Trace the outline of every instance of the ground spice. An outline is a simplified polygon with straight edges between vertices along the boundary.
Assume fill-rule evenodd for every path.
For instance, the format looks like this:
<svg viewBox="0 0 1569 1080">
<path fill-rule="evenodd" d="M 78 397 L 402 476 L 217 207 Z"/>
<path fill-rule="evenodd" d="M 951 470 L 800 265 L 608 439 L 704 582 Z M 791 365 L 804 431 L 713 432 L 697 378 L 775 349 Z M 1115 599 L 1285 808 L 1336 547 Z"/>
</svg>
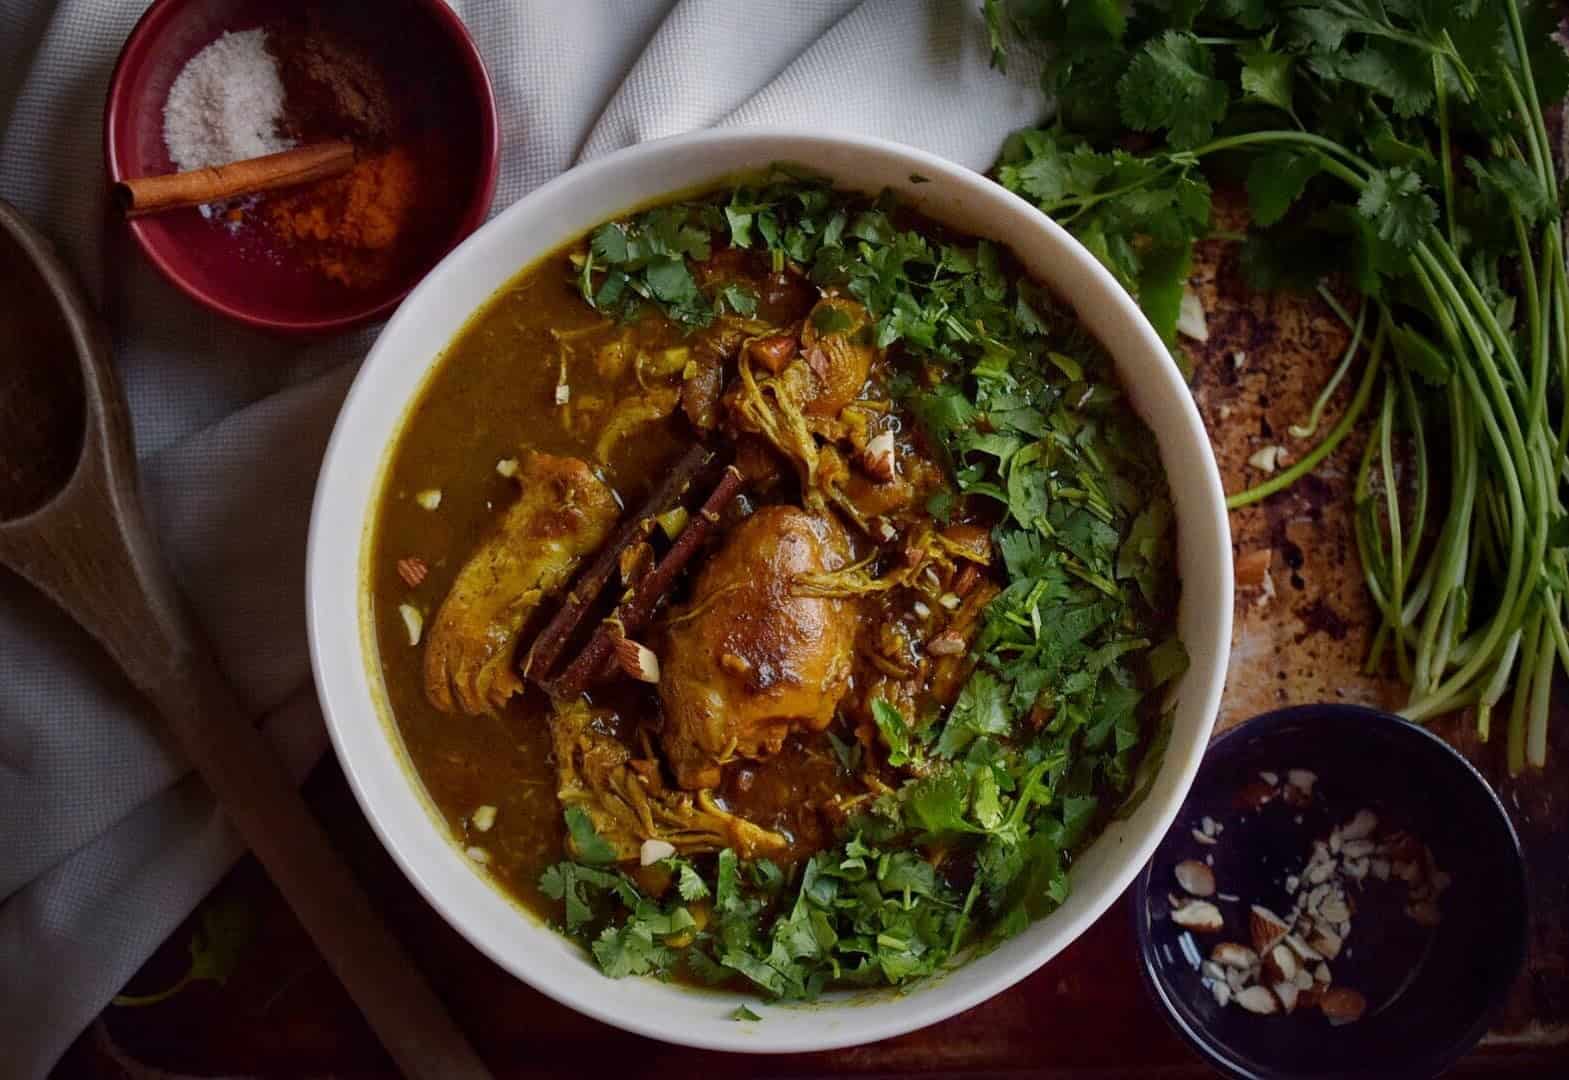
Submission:
<svg viewBox="0 0 1569 1080">
<path fill-rule="evenodd" d="M 302 24 L 278 26 L 269 41 L 287 97 L 287 111 L 280 126 L 301 142 L 325 138 L 343 138 L 372 149 L 379 149 L 398 136 L 400 125 L 387 78 L 372 58 L 369 45 L 352 34 L 351 27 L 328 23 L 322 12 L 310 12 Z"/>
<path fill-rule="evenodd" d="M 379 283 L 396 269 L 396 249 L 400 236 L 407 232 L 421 200 L 420 175 L 410 149 L 400 145 L 384 152 L 363 157 L 346 175 L 318 183 L 295 194 L 271 201 L 266 207 L 270 223 L 280 238 L 292 243 L 307 242 L 303 255 L 328 278 L 351 288 Z"/>
<path fill-rule="evenodd" d="M 300 263 L 345 288 L 379 287 L 430 256 L 439 217 L 427 211 L 448 204 L 452 142 L 433 103 L 440 97 L 430 80 L 409 77 L 418 66 L 420 44 L 401 39 L 385 20 L 381 0 L 343 1 L 278 19 L 262 29 L 223 36 L 200 55 L 180 78 L 190 85 L 179 95 L 171 93 L 166 119 L 171 154 L 188 168 L 176 151 L 204 139 L 199 149 L 222 139 L 220 159 L 199 164 L 216 164 L 260 152 L 254 145 L 262 134 L 284 146 L 343 139 L 355 145 L 356 166 L 344 176 L 226 206 L 204 207 L 203 212 L 235 231 L 247 225 L 265 227 L 287 261 Z"/>
</svg>

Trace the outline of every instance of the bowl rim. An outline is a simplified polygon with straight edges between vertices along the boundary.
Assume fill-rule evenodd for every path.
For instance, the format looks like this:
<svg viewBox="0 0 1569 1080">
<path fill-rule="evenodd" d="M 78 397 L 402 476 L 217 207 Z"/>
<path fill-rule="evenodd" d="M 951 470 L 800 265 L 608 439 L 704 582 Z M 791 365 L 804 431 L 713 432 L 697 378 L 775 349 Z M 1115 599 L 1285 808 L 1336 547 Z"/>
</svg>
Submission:
<svg viewBox="0 0 1569 1080">
<path fill-rule="evenodd" d="M 326 525 L 332 502 L 346 497 L 357 515 L 378 490 L 380 471 L 368 494 L 340 474 L 359 467 L 349 460 L 355 452 L 382 455 L 386 447 L 349 446 L 349 433 L 388 345 L 420 316 L 428 295 L 445 288 L 442 267 L 425 278 L 382 331 L 348 391 L 326 449 L 313 505 L 307 550 L 306 601 L 313 675 L 332 742 L 356 798 L 382 843 L 428 902 L 475 947 L 531 987 L 585 1015 L 649 1038 L 702 1048 L 757 1053 L 790 1053 L 834 1049 L 897 1036 L 949 1017 L 996 995 L 1037 970 L 1076 939 L 1124 893 L 1173 821 L 1193 781 L 1213 729 L 1229 653 L 1233 587 L 1229 526 L 1217 462 L 1195 405 L 1173 359 L 1137 306 L 1099 261 L 1045 214 L 981 174 L 928 152 L 880 137 L 775 126 L 701 130 L 637 144 L 574 167 L 531 192 L 466 240 L 442 262 L 454 274 L 496 229 L 504 231 L 531 206 L 616 175 L 685 152 L 758 150 L 759 161 L 790 160 L 812 168 L 814 155 L 878 153 L 927 182 L 935 179 L 963 192 L 963 200 L 1026 216 L 1038 230 L 1029 242 L 1070 263 L 1115 310 L 1114 317 L 1147 357 L 1162 403 L 1174 411 L 1175 446 L 1196 456 L 1196 490 L 1177 515 L 1215 542 L 1214 550 L 1196 551 L 1194 558 L 1211 578 L 1216 596 L 1199 603 L 1209 621 L 1200 637 L 1211 646 L 1211 661 L 1184 688 L 1182 711 L 1193 709 L 1202 730 L 1168 747 L 1163 767 L 1175 785 L 1138 809 L 1156 814 L 1135 838 L 1122 838 L 1103 882 L 1076 911 L 1061 911 L 1033 925 L 1053 927 L 1049 941 L 1013 940 L 992 954 L 1015 953 L 1000 969 L 958 990 L 946 974 L 944 991 L 898 998 L 891 1017 L 863 1006 L 851 1031 L 824 1024 L 804 1034 L 779 1036 L 762 1024 L 734 1024 L 695 1032 L 661 1025 L 650 1017 L 619 1014 L 597 994 L 554 976 L 547 959 L 518 960 L 456 911 L 458 885 L 442 885 L 448 871 L 414 848 L 417 840 L 394 835 L 391 820 L 401 803 L 418 802 L 421 817 L 432 814 L 405 763 L 395 784 L 385 778 L 385 764 L 349 744 L 365 737 L 351 728 L 350 709 L 378 711 L 365 674 L 331 670 L 323 655 L 353 622 L 359 654 L 359 610 L 347 616 L 339 608 L 345 536 Z M 626 210 L 693 190 L 689 184 L 653 188 Z M 360 573 L 360 537 L 356 534 L 353 567 Z M 727 171 L 716 167 L 711 182 L 721 183 Z M 671 988 L 648 979 L 638 981 L 665 991 Z M 405 409 L 418 387 L 401 398 Z M 717 1005 L 730 999 L 708 992 Z M 439 352 L 422 365 L 428 373 Z M 520 257 L 513 274 L 529 263 Z"/>
<path fill-rule="evenodd" d="M 1530 876 L 1521 838 L 1494 786 L 1461 751 L 1428 728 L 1391 712 L 1365 705 L 1341 702 L 1326 702 L 1287 706 L 1256 715 L 1215 737 L 1209 747 L 1215 755 L 1249 734 L 1265 733 L 1300 719 L 1325 716 L 1357 722 L 1365 732 L 1371 725 L 1382 725 L 1386 731 L 1402 732 L 1395 738 L 1413 738 L 1440 752 L 1436 757 L 1458 767 L 1485 795 L 1485 800 L 1506 832 L 1522 901 L 1518 930 L 1506 961 L 1511 977 L 1493 987 L 1475 1019 L 1435 1052 L 1412 1061 L 1409 1065 L 1380 1073 L 1390 1077 L 1427 1077 L 1440 1075 L 1473 1049 L 1489 1029 L 1490 1022 L 1516 982 L 1528 955 L 1530 932 Z M 1156 974 L 1152 953 L 1156 945 L 1147 919 L 1142 917 L 1148 904 L 1155 859 L 1154 853 L 1135 879 L 1129 908 L 1138 947 L 1140 975 L 1148 994 L 1157 1001 L 1170 1026 L 1214 1068 L 1238 1080 L 1304 1080 L 1318 1074 L 1277 1069 L 1258 1070 L 1245 1067 L 1200 1025 L 1190 1024 L 1178 1011 L 1173 994 Z"/>
<path fill-rule="evenodd" d="M 262 316 L 212 295 L 181 274 L 149 239 L 145 221 L 135 218 L 111 222 L 111 227 L 124 226 L 133 236 L 140 251 L 167 282 L 196 303 L 245 326 L 288 337 L 323 337 L 365 325 L 390 314 L 433 268 L 485 221 L 494 196 L 499 174 L 501 137 L 498 110 L 492 80 L 477 44 L 461 17 L 443 0 L 409 0 L 431 14 L 457 50 L 466 81 L 479 107 L 481 124 L 479 184 L 441 252 L 426 270 L 401 288 L 357 310 L 333 318 L 295 319 Z M 153 0 L 129 32 L 112 69 L 103 107 L 101 145 L 107 189 L 127 178 L 119 158 L 121 147 L 115 131 L 126 107 L 126 85 L 134 64 L 139 65 L 156 47 L 157 35 L 176 9 L 194 0 Z"/>
</svg>

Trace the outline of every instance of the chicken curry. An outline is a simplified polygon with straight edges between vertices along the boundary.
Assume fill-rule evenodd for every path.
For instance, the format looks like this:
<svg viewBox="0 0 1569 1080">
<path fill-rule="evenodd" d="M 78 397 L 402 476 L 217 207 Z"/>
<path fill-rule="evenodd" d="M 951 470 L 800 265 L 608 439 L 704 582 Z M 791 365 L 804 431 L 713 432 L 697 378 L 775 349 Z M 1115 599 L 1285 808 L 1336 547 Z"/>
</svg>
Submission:
<svg viewBox="0 0 1569 1080">
<path fill-rule="evenodd" d="M 1171 506 L 1154 439 L 1123 398 L 1102 348 L 995 243 L 957 236 L 894 200 L 841 192 L 823 180 L 782 170 L 615 221 L 523 272 L 479 311 L 434 370 L 392 450 L 376 523 L 369 580 L 380 660 L 392 713 L 422 784 L 469 856 L 520 902 L 584 943 L 607 975 L 651 974 L 799 999 L 833 986 L 905 983 L 1018 931 L 1063 901 L 1070 863 L 1108 819 L 1141 798 L 1170 728 L 1162 691 L 1187 663 L 1174 631 L 1177 596 Z"/>
</svg>

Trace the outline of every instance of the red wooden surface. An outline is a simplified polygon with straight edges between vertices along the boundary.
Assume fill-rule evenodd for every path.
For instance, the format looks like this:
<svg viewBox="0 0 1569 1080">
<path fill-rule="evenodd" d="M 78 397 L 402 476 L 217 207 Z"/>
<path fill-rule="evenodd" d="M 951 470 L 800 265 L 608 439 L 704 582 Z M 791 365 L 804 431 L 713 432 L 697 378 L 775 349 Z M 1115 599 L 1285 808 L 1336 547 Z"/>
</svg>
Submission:
<svg viewBox="0 0 1569 1080">
<path fill-rule="evenodd" d="M 934 1027 L 883 1043 L 822 1054 L 761 1058 L 681 1049 L 623 1033 L 578 1015 L 516 981 L 467 944 L 418 896 L 380 847 L 361 815 L 334 761 L 327 761 L 306 784 L 310 801 L 497 1077 L 631 1074 L 660 1077 L 983 1075 L 1020 1074 L 1069 1077 L 1209 1075 L 1209 1071 L 1168 1026 L 1141 984 L 1125 898 L 1057 959 L 1005 994 Z M 111 1009 L 71 1049 L 56 1074 L 62 1077 L 118 1077 L 269 1076 L 389 1077 L 396 1073 L 367 1028 L 255 862 L 247 857 L 224 880 L 215 896 L 243 898 L 259 916 L 259 932 L 226 985 L 196 984 L 159 1006 Z M 1569 1067 L 1561 1046 L 1486 1046 L 1461 1070 L 1482 1075 L 1546 1075 Z M 185 968 L 188 924 L 161 949 L 131 983 L 131 991 L 154 991 L 172 983 Z"/>
</svg>

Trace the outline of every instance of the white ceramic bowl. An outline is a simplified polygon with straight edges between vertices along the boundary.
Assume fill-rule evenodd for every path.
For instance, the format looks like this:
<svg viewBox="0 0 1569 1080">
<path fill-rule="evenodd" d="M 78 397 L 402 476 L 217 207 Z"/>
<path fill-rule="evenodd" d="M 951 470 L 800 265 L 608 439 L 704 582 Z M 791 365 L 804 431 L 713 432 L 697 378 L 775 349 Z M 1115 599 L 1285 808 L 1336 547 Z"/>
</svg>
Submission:
<svg viewBox="0 0 1569 1080">
<path fill-rule="evenodd" d="M 1055 956 L 1100 916 L 1133 879 L 1173 820 L 1198 768 L 1217 711 L 1229 646 L 1233 589 L 1229 530 L 1217 466 L 1191 394 L 1168 353 L 1134 303 L 1090 253 L 1030 205 L 974 172 L 908 146 L 858 136 L 765 129 L 714 130 L 640 145 L 588 163 L 537 189 L 471 236 L 428 275 L 391 318 L 360 370 L 336 424 L 318 483 L 309 538 L 307 598 L 312 657 L 319 695 L 342 767 L 372 825 L 409 878 L 454 927 L 493 960 L 547 995 L 599 1020 L 659 1039 L 706 1048 L 758 1052 L 812 1051 L 879 1040 L 944 1019 L 1003 991 Z M 1156 435 L 1175 504 L 1182 585 L 1180 628 L 1192 665 L 1176 688 L 1175 732 L 1151 794 L 1129 819 L 1113 823 L 1074 865 L 1071 896 L 1063 907 L 1002 947 L 908 993 L 878 992 L 828 996 L 814 1006 L 758 1006 L 755 1000 L 636 978 L 613 980 L 601 975 L 582 951 L 510 902 L 462 853 L 427 801 L 387 712 L 364 588 L 373 514 L 389 449 L 412 397 L 470 315 L 521 269 L 587 230 L 631 208 L 776 162 L 795 162 L 827 174 L 842 186 L 873 192 L 886 187 L 940 222 L 1009 245 L 1030 272 L 1070 305 L 1110 352 L 1137 409 Z M 742 999 L 759 1008 L 761 1023 L 736 1023 L 729 1015 Z"/>
</svg>

